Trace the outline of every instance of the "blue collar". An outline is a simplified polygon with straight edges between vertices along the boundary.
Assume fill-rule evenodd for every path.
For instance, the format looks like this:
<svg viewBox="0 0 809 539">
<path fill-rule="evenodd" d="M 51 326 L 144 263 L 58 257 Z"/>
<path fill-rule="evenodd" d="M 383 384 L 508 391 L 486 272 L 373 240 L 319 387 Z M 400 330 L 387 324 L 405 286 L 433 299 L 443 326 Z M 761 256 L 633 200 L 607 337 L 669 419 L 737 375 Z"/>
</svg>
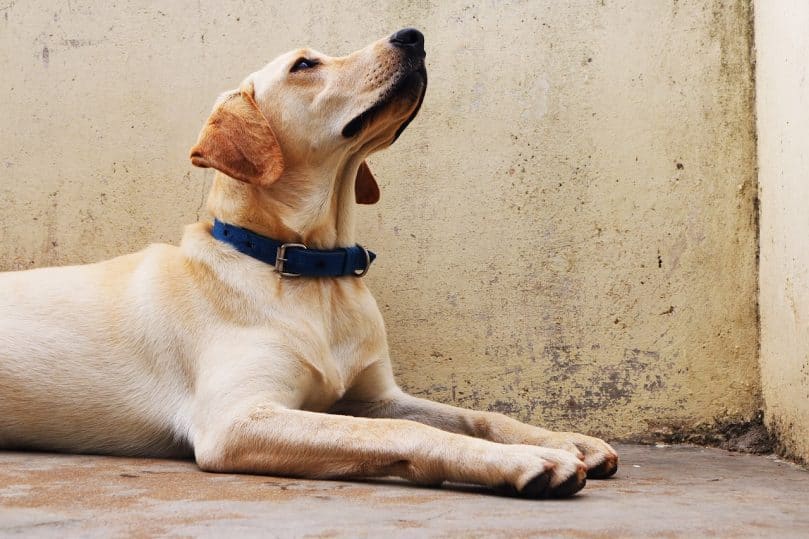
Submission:
<svg viewBox="0 0 809 539">
<path fill-rule="evenodd" d="M 232 246 L 242 253 L 273 266 L 282 276 L 293 277 L 303 276 L 310 277 L 335 277 L 351 275 L 361 277 L 366 274 L 376 255 L 359 245 L 331 250 L 308 249 L 305 245 L 296 243 L 286 243 L 260 235 L 249 230 L 222 222 L 215 219 L 212 233 L 215 238 Z"/>
</svg>

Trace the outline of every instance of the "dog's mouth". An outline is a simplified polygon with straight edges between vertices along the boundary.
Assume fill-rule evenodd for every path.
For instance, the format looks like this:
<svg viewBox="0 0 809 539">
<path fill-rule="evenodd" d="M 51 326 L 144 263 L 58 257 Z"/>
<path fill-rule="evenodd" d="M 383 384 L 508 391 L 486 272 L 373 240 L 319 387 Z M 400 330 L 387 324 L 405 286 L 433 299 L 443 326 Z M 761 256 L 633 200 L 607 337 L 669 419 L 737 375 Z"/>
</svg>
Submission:
<svg viewBox="0 0 809 539">
<path fill-rule="evenodd" d="M 346 138 L 352 138 L 361 132 L 364 128 L 368 126 L 390 105 L 400 99 L 415 104 L 413 110 L 397 129 L 391 143 L 395 142 L 418 113 L 425 97 L 427 84 L 427 74 L 426 69 L 422 60 L 416 68 L 409 71 L 404 71 L 382 96 L 370 107 L 346 124 L 342 131 L 342 136 Z"/>
</svg>

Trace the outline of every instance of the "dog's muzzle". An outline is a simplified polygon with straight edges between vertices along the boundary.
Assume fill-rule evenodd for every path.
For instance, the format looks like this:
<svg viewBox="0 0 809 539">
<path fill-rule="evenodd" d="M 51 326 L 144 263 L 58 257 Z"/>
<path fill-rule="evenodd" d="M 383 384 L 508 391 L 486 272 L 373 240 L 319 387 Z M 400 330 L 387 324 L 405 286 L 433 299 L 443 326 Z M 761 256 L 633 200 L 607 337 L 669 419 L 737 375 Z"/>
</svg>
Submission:
<svg viewBox="0 0 809 539">
<path fill-rule="evenodd" d="M 346 138 L 352 138 L 360 132 L 370 123 L 377 114 L 395 99 L 409 94 L 416 103 L 414 110 L 410 115 L 398 128 L 392 141 L 395 141 L 418 113 L 426 93 L 427 75 L 424 60 L 426 53 L 424 47 L 424 35 L 419 31 L 412 28 L 408 28 L 397 31 L 389 38 L 389 42 L 404 53 L 402 60 L 403 68 L 398 74 L 398 78 L 377 102 L 354 118 L 344 126 L 341 135 Z"/>
</svg>

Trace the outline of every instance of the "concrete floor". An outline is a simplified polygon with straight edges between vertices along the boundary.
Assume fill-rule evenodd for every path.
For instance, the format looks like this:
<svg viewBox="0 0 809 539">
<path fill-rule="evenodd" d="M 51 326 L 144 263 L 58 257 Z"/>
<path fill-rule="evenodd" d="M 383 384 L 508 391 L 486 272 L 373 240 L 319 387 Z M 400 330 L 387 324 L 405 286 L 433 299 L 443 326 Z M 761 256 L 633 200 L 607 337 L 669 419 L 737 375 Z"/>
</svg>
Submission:
<svg viewBox="0 0 809 539">
<path fill-rule="evenodd" d="M 660 447 L 618 446 L 623 465 L 614 479 L 592 482 L 572 500 L 530 501 L 497 496 L 483 490 L 464 487 L 433 489 L 410 486 L 397 481 L 353 482 L 313 481 L 256 476 L 216 475 L 199 472 L 191 462 L 45 454 L 0 452 L 0 536 L 53 537 L 148 537 L 152 536 L 267 537 L 409 537 L 440 536 L 481 537 L 707 537 L 809 537 L 809 472 L 777 459 L 688 446 Z"/>
</svg>

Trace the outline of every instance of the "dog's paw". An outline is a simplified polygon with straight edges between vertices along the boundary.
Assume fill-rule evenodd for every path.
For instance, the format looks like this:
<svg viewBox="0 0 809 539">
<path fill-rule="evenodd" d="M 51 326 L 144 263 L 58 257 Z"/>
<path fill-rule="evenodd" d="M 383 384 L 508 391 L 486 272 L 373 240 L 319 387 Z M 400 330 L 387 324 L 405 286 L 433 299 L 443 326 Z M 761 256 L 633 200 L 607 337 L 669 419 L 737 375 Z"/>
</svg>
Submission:
<svg viewBox="0 0 809 539">
<path fill-rule="evenodd" d="M 541 446 L 561 449 L 572 453 L 582 460 L 586 466 L 588 478 L 601 479 L 609 477 L 615 474 L 618 468 L 619 454 L 608 444 L 601 439 L 571 432 L 553 432 L 541 441 Z"/>
<path fill-rule="evenodd" d="M 587 471 L 586 467 L 581 460 L 569 452 L 550 448 L 525 446 L 510 446 L 515 452 L 524 453 L 523 457 L 528 458 L 531 464 L 522 468 L 515 481 L 506 488 L 511 494 L 532 499 L 561 498 L 570 497 L 585 487 Z"/>
</svg>

